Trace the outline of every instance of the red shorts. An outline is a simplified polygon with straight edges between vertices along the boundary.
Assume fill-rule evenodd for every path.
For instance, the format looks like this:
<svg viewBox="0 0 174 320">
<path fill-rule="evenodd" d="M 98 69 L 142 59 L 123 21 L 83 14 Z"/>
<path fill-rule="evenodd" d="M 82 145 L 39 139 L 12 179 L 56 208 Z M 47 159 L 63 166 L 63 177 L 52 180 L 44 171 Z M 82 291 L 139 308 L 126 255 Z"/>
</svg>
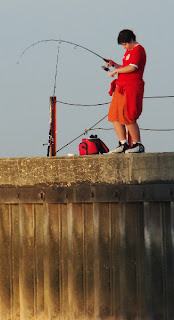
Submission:
<svg viewBox="0 0 174 320">
<path fill-rule="evenodd" d="M 126 91 L 122 94 L 118 92 L 118 87 L 116 87 L 113 96 L 110 106 L 108 114 L 108 121 L 115 122 L 113 121 L 118 121 L 120 124 L 127 125 L 135 123 L 137 121 L 134 119 L 128 119 L 126 107 Z"/>
</svg>

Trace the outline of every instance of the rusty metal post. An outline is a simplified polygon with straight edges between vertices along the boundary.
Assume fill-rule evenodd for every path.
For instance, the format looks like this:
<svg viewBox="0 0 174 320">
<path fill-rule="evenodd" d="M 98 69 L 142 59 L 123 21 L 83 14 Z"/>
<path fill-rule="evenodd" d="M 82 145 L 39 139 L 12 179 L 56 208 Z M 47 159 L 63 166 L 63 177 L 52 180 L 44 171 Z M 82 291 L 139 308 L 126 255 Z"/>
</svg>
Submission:
<svg viewBox="0 0 174 320">
<path fill-rule="evenodd" d="M 50 97 L 50 123 L 49 136 L 49 140 L 47 156 L 56 156 L 57 142 L 57 122 L 56 111 L 57 107 L 56 102 L 56 97 L 54 96 L 55 97 Z"/>
</svg>

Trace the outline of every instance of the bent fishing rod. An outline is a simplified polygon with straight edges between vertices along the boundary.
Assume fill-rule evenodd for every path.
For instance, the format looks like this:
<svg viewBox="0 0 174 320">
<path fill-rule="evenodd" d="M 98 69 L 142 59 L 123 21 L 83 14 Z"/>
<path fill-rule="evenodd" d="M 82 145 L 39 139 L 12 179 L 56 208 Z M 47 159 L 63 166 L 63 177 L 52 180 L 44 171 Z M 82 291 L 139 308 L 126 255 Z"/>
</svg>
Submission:
<svg viewBox="0 0 174 320">
<path fill-rule="evenodd" d="M 103 57 L 97 53 L 89 49 L 88 48 L 81 45 L 77 44 L 73 42 L 68 41 L 60 39 L 48 39 L 44 40 L 41 40 L 34 43 L 27 47 L 21 54 L 17 63 L 18 65 L 22 57 L 26 52 L 27 51 L 31 48 L 38 44 L 49 42 L 54 42 L 63 43 L 67 44 L 72 45 L 76 48 L 78 47 L 91 53 L 92 54 L 93 54 L 100 58 L 107 63 L 110 61 L 110 60 Z M 109 68 L 105 67 L 107 66 L 102 66 L 102 67 L 105 71 L 109 71 Z"/>
<path fill-rule="evenodd" d="M 72 45 L 76 48 L 78 47 L 91 53 L 98 57 L 107 63 L 111 62 L 110 61 L 110 60 L 103 57 L 97 53 L 81 45 L 77 44 L 73 42 L 68 41 L 61 39 L 44 39 L 46 40 L 41 40 L 34 43 L 27 47 L 21 54 L 17 63 L 18 64 L 25 53 L 31 48 L 37 45 L 38 44 L 49 42 L 54 42 L 63 43 L 67 44 Z M 49 136 L 48 147 L 47 156 L 49 156 L 51 151 L 52 145 L 54 143 L 52 135 L 52 123 L 53 119 L 52 108 L 52 103 L 50 106 L 50 123 Z M 58 55 L 57 55 L 56 74 L 55 78 L 56 80 L 57 73 Z M 107 66 L 102 66 L 102 67 L 105 71 L 109 71 L 109 68 L 105 67 Z M 56 85 L 54 87 L 54 92 L 55 94 L 55 89 Z M 56 153 L 58 152 L 57 150 Z M 57 47 L 59 48 L 59 46 Z M 58 50 L 59 53 L 59 49 Z"/>
</svg>

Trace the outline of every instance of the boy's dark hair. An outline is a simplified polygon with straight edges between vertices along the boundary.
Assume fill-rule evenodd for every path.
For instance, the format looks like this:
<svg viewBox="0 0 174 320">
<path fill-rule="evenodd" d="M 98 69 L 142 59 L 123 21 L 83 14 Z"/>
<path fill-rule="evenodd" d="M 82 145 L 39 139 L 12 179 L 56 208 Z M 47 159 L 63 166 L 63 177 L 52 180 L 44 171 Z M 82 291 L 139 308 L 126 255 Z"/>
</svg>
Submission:
<svg viewBox="0 0 174 320">
<path fill-rule="evenodd" d="M 136 37 L 134 33 L 133 32 L 133 31 L 126 29 L 123 30 L 119 32 L 121 33 L 119 33 L 117 41 L 118 41 L 118 44 L 126 43 L 130 43 L 132 41 L 130 40 L 136 41 Z"/>
</svg>

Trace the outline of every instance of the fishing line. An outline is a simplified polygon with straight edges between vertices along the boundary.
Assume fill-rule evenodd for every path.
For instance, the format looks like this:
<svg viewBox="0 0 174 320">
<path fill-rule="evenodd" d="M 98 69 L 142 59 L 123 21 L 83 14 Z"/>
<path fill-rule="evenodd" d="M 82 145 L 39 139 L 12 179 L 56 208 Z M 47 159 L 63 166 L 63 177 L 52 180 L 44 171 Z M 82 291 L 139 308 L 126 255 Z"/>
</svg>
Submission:
<svg viewBox="0 0 174 320">
<path fill-rule="evenodd" d="M 54 84 L 53 97 L 55 97 L 56 84 L 57 80 L 58 67 L 59 57 L 60 46 L 58 45 L 57 57 L 56 61 L 56 65 L 55 78 Z"/>
</svg>

